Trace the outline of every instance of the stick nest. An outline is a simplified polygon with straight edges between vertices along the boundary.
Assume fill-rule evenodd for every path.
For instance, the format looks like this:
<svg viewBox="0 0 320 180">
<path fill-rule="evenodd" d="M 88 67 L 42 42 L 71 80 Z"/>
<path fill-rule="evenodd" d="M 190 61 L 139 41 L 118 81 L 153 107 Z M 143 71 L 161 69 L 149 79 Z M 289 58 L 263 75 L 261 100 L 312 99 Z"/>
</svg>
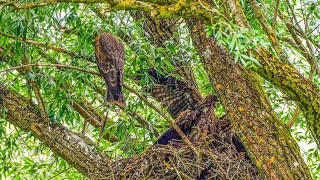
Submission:
<svg viewBox="0 0 320 180">
<path fill-rule="evenodd" d="M 171 141 L 171 143 L 167 145 L 155 145 L 147 151 L 136 157 L 132 158 L 119 160 L 114 163 L 112 178 L 110 174 L 110 179 L 114 178 L 117 179 L 200 179 L 253 179 L 262 179 L 257 169 L 249 159 L 245 152 L 239 152 L 239 147 L 233 142 L 234 134 L 229 124 L 223 128 L 217 128 L 216 132 L 212 134 L 200 141 L 192 144 L 197 148 L 201 155 L 198 158 L 188 145 L 181 141 Z"/>
</svg>

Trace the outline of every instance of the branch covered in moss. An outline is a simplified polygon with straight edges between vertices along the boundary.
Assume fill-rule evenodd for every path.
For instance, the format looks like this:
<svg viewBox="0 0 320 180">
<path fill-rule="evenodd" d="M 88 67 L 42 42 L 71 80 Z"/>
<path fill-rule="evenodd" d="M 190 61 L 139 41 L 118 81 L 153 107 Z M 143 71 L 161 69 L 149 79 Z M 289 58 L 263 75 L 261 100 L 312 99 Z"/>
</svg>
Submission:
<svg viewBox="0 0 320 180">
<path fill-rule="evenodd" d="M 125 10 L 139 10 L 147 12 L 154 16 L 157 16 L 163 18 L 171 18 L 179 16 L 187 18 L 192 16 L 201 17 L 209 22 L 212 17 L 212 11 L 207 11 L 211 7 L 205 2 L 199 1 L 195 1 L 187 0 L 186 3 L 182 3 L 186 0 L 176 2 L 172 1 L 173 2 L 162 0 L 151 0 L 147 1 L 131 0 L 48 0 L 50 1 L 45 1 L 34 3 L 28 3 L 22 4 L 15 2 L 4 1 L 0 1 L 0 5 L 5 6 L 11 6 L 18 10 L 23 9 L 29 9 L 53 5 L 60 3 L 87 3 L 85 4 L 94 3 L 106 3 L 110 5 L 110 10 L 114 11 Z"/>
<path fill-rule="evenodd" d="M 25 131 L 32 131 L 35 136 L 55 153 L 63 158 L 80 172 L 92 179 L 103 179 L 104 174 L 110 173 L 110 169 L 105 167 L 107 167 L 112 163 L 108 157 L 100 154 L 92 141 L 86 137 L 69 130 L 60 124 L 50 123 L 43 123 L 45 120 L 41 118 L 40 114 L 35 113 L 36 105 L 31 104 L 28 100 L 21 95 L 9 89 L 0 83 L 0 108 L 5 108 L 7 111 L 5 119 Z"/>
<path fill-rule="evenodd" d="M 275 57 L 269 52 L 264 49 L 258 49 L 257 51 L 253 52 L 259 61 L 262 65 L 262 68 L 256 70 L 257 73 L 269 81 L 273 84 L 277 86 L 284 92 L 292 99 L 296 102 L 299 107 L 303 112 L 305 116 L 310 130 L 319 148 L 320 148 L 320 94 L 319 90 L 314 83 L 306 79 L 292 66 L 288 64 L 283 63 L 282 61 Z"/>
</svg>

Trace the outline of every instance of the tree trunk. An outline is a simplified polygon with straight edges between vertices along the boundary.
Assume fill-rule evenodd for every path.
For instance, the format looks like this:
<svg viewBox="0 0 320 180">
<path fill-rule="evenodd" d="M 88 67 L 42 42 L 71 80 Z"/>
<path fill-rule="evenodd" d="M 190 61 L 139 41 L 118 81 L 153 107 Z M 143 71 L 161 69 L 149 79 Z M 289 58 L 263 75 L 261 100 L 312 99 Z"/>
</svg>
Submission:
<svg viewBox="0 0 320 180">
<path fill-rule="evenodd" d="M 197 48 L 203 64 L 209 77 L 210 81 L 214 86 L 216 91 L 219 95 L 220 99 L 226 110 L 228 116 L 250 155 L 250 157 L 255 163 L 260 170 L 261 174 L 265 175 L 266 179 L 312 179 L 307 167 L 299 152 L 299 148 L 287 129 L 281 123 L 277 115 L 273 110 L 261 86 L 257 76 L 253 73 L 240 67 L 234 60 L 230 54 L 224 49 L 218 45 L 213 37 L 207 38 L 205 34 L 205 24 L 200 20 L 189 20 L 189 29 L 192 35 L 195 46 Z"/>
</svg>

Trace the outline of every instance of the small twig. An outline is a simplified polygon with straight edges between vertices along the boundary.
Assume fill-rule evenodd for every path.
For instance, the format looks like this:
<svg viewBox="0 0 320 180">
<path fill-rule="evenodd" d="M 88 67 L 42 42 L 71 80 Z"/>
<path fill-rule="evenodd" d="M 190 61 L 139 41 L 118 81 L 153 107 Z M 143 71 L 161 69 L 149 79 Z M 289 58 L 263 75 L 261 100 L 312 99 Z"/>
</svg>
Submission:
<svg viewBox="0 0 320 180">
<path fill-rule="evenodd" d="M 295 107 L 297 108 L 295 109 L 291 118 L 286 125 L 287 128 L 290 129 L 291 129 L 294 124 L 298 118 L 301 111 L 299 107 Z"/>
<path fill-rule="evenodd" d="M 40 91 L 39 87 L 35 81 L 31 81 L 31 86 L 33 90 L 37 101 L 39 105 L 40 113 L 43 119 L 44 118 L 49 124 L 50 122 L 50 121 L 46 108 L 45 104 L 42 97 L 40 93 Z M 48 127 L 50 127 L 49 125 Z"/>
<path fill-rule="evenodd" d="M 88 121 L 85 120 L 84 123 L 83 128 L 81 132 L 82 135 L 86 135 L 85 134 L 87 130 L 86 130 L 88 125 Z"/>
<path fill-rule="evenodd" d="M 274 12 L 274 17 L 272 27 L 273 31 L 276 31 L 276 27 L 277 17 L 279 5 L 279 1 L 281 0 L 277 0 L 276 2 L 276 6 Z"/>
<path fill-rule="evenodd" d="M 0 31 L 0 35 L 3 36 L 10 38 L 15 40 L 22 41 L 29 44 L 35 45 L 39 47 L 43 47 L 44 48 L 49 49 L 66 54 L 72 57 L 81 57 L 87 59 L 91 62 L 95 62 L 94 61 L 92 57 L 88 57 L 84 55 L 79 55 L 75 53 L 65 49 L 60 48 L 55 46 L 49 45 L 32 40 L 25 40 L 22 38 L 14 36 L 10 34 L 4 33 Z"/>
<path fill-rule="evenodd" d="M 85 119 L 85 122 L 89 122 L 93 127 L 98 128 L 101 126 L 101 123 L 95 119 L 102 119 L 99 114 L 98 115 L 96 111 L 92 112 L 90 109 L 90 107 L 86 107 L 89 105 L 86 103 L 79 102 L 75 101 L 73 101 L 69 104 Z M 115 142 L 117 142 L 119 139 L 115 136 L 113 136 L 111 137 L 110 133 L 107 133 L 102 137 L 106 140 L 112 143 Z"/>
<path fill-rule="evenodd" d="M 72 168 L 74 167 L 70 167 L 66 169 L 62 171 L 61 171 L 53 176 L 49 178 L 48 179 L 48 180 L 53 179 L 57 176 L 65 172 L 66 172 Z"/>
<path fill-rule="evenodd" d="M 106 111 L 106 117 L 102 119 L 100 127 L 100 131 L 98 139 L 98 146 L 100 142 L 103 135 L 104 130 L 106 122 L 108 119 L 109 107 L 111 105 L 107 102 L 106 109 L 107 113 Z"/>
<path fill-rule="evenodd" d="M 25 68 L 30 67 L 36 66 L 53 67 L 62 67 L 66 68 L 73 69 L 84 72 L 96 75 L 99 75 L 100 77 L 100 73 L 90 70 L 88 70 L 81 68 L 73 66 L 66 65 L 60 64 L 27 64 L 25 65 L 17 66 L 13 68 L 7 69 L 0 71 L 0 73 L 8 72 L 11 71 Z"/>
</svg>

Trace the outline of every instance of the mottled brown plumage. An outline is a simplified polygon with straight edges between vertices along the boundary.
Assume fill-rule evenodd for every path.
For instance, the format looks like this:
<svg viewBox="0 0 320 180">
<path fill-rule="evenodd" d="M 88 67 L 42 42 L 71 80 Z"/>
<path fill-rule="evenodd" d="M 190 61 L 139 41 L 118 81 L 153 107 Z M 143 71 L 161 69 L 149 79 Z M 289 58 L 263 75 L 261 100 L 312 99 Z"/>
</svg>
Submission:
<svg viewBox="0 0 320 180">
<path fill-rule="evenodd" d="M 108 87 L 107 94 L 106 98 L 109 103 L 113 104 L 117 104 L 121 106 L 126 106 L 122 93 L 122 89 L 124 69 L 124 60 L 125 56 L 124 51 L 125 53 L 124 47 L 120 40 L 115 37 L 110 33 L 106 32 L 101 32 L 96 38 L 94 43 L 95 47 L 96 62 L 98 66 L 100 73 L 105 80 Z"/>
<path fill-rule="evenodd" d="M 211 134 L 215 127 L 213 126 L 214 122 L 213 121 L 217 118 L 214 118 L 214 113 L 213 109 L 214 105 L 218 100 L 216 96 L 212 95 L 208 95 L 205 99 L 195 110 L 186 110 L 180 113 L 175 122 L 179 128 L 183 131 L 190 140 L 192 142 L 196 142 L 201 140 L 201 138 L 205 138 L 209 135 Z M 172 128 L 171 128 L 163 134 L 157 141 L 156 143 L 159 144 L 164 144 L 162 145 L 168 144 L 170 140 L 174 140 L 174 139 L 178 140 L 181 139 L 181 138 L 177 132 Z"/>
<path fill-rule="evenodd" d="M 190 110 L 194 110 L 198 103 L 202 101 L 185 82 L 182 81 L 173 76 L 164 76 L 158 73 L 155 69 L 151 68 L 148 73 L 155 81 L 155 85 L 148 89 L 151 96 L 161 103 L 163 107 L 168 107 L 168 111 L 171 116 L 175 119 L 179 114 L 179 113 L 189 109 Z"/>
</svg>

